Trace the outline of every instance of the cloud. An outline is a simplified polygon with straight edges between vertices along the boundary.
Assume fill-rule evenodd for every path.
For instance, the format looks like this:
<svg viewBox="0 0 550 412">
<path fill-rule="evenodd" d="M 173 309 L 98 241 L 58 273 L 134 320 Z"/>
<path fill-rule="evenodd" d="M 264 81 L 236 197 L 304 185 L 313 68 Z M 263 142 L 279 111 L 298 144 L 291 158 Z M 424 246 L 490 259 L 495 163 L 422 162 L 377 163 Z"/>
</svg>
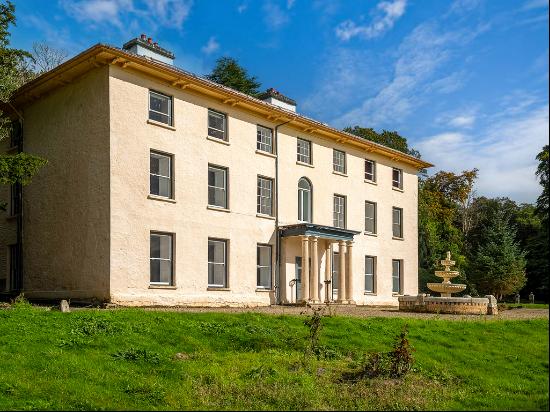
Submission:
<svg viewBox="0 0 550 412">
<path fill-rule="evenodd" d="M 270 29 L 276 30 L 287 24 L 290 20 L 289 15 L 278 5 L 270 1 L 263 4 L 264 21 Z"/>
<path fill-rule="evenodd" d="M 367 25 L 361 26 L 350 20 L 347 20 L 339 24 L 335 29 L 336 35 L 341 40 L 346 41 L 357 36 L 366 39 L 376 38 L 392 28 L 394 24 L 405 12 L 406 4 L 406 0 L 394 0 L 392 1 L 381 1 L 375 8 L 379 11 L 371 23 Z"/>
<path fill-rule="evenodd" d="M 549 0 L 529 0 L 523 5 L 522 10 L 531 10 L 541 8 L 548 8 L 549 6 Z"/>
<path fill-rule="evenodd" d="M 436 165 L 434 172 L 440 170 L 459 172 L 476 167 L 480 170 L 476 188 L 478 194 L 491 197 L 506 196 L 517 201 L 530 203 L 535 201 L 541 190 L 535 175 L 537 165 L 536 156 L 547 142 L 549 130 L 548 104 L 543 104 L 512 118 L 508 117 L 500 118 L 494 117 L 495 121 L 487 123 L 481 130 L 476 130 L 469 133 L 461 132 L 445 132 L 424 138 L 413 144 L 419 150 L 424 158 Z"/>
<path fill-rule="evenodd" d="M 205 54 L 209 55 L 215 52 L 219 49 L 220 45 L 219 44 L 216 40 L 214 36 L 210 37 L 206 45 L 201 48 L 201 51 Z"/>
<path fill-rule="evenodd" d="M 463 116 L 458 116 L 453 118 L 449 121 L 449 125 L 455 127 L 461 128 L 462 127 L 472 127 L 475 121 L 475 116 L 469 115 L 465 115 Z"/>
<path fill-rule="evenodd" d="M 154 1 L 146 1 L 148 9 L 153 15 L 155 19 L 159 19 L 160 24 L 165 27 L 180 28 L 189 15 L 190 13 L 193 2 L 192 0 L 156 0 Z"/>
</svg>

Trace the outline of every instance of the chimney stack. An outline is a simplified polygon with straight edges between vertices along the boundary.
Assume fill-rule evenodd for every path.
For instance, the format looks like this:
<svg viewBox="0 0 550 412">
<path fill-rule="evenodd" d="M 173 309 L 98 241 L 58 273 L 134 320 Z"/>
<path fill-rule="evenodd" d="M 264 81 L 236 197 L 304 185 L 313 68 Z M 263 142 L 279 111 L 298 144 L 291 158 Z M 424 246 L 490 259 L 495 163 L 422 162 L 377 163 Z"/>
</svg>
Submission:
<svg viewBox="0 0 550 412">
<path fill-rule="evenodd" d="M 141 34 L 140 37 L 131 40 L 124 44 L 122 49 L 138 55 L 144 56 L 164 63 L 172 65 L 175 57 L 173 53 L 159 46 L 159 44 L 150 37 L 145 34 Z"/>
<path fill-rule="evenodd" d="M 282 94 L 274 88 L 268 88 L 264 93 L 260 94 L 259 99 L 274 105 L 291 111 L 296 112 L 296 101 Z"/>
</svg>

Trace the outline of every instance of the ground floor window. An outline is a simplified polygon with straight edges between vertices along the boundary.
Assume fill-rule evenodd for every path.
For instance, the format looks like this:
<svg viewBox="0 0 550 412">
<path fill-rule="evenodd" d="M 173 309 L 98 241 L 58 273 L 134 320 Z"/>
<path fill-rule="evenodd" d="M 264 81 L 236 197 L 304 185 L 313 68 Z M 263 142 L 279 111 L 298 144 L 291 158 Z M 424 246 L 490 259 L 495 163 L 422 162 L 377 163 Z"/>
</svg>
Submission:
<svg viewBox="0 0 550 412">
<path fill-rule="evenodd" d="M 394 293 L 401 294 L 401 290 L 402 270 L 402 260 L 394 260 L 396 259 L 392 260 L 392 292 Z"/>
<path fill-rule="evenodd" d="M 208 287 L 215 287 L 226 288 L 228 283 L 227 280 L 227 240 L 210 238 L 208 241 Z"/>
<path fill-rule="evenodd" d="M 257 245 L 257 287 L 264 289 L 271 289 L 272 279 L 272 249 L 271 245 Z"/>
<path fill-rule="evenodd" d="M 154 285 L 173 285 L 173 235 L 166 233 L 151 233 L 150 238 L 150 283 Z"/>
<path fill-rule="evenodd" d="M 376 258 L 372 256 L 365 256 L 365 292 L 371 293 L 375 293 L 375 262 Z"/>
</svg>

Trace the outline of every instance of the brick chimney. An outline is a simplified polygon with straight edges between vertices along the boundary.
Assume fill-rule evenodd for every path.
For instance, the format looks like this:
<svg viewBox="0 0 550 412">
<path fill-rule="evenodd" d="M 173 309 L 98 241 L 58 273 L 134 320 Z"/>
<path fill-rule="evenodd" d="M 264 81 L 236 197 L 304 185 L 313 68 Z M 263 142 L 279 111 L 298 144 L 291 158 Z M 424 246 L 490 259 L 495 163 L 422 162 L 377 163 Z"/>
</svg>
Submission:
<svg viewBox="0 0 550 412">
<path fill-rule="evenodd" d="M 140 37 L 130 40 L 123 45 L 123 50 L 139 55 L 143 56 L 168 64 L 173 65 L 175 57 L 173 53 L 159 46 L 157 42 L 145 34 L 141 34 Z"/>
</svg>

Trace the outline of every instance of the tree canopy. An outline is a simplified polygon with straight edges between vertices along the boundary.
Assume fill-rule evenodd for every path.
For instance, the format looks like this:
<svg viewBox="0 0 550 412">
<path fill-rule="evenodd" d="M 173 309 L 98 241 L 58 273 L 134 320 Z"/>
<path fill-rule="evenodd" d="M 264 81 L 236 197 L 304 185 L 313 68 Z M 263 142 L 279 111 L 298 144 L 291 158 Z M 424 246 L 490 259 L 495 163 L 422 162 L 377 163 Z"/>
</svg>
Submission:
<svg viewBox="0 0 550 412">
<path fill-rule="evenodd" d="M 420 158 L 420 153 L 416 150 L 409 147 L 407 139 L 401 136 L 398 132 L 385 130 L 380 133 L 371 128 L 367 128 L 355 125 L 354 127 L 349 126 L 343 129 L 344 131 L 355 135 L 364 139 L 372 141 L 394 149 L 418 158 Z"/>
<path fill-rule="evenodd" d="M 240 65 L 239 64 L 236 59 L 229 57 L 222 57 L 217 59 L 216 64 L 211 73 L 205 76 L 208 79 L 217 83 L 234 89 L 252 96 L 256 96 L 260 93 L 259 90 L 261 84 L 255 76 L 250 76 L 245 68 Z"/>
</svg>

